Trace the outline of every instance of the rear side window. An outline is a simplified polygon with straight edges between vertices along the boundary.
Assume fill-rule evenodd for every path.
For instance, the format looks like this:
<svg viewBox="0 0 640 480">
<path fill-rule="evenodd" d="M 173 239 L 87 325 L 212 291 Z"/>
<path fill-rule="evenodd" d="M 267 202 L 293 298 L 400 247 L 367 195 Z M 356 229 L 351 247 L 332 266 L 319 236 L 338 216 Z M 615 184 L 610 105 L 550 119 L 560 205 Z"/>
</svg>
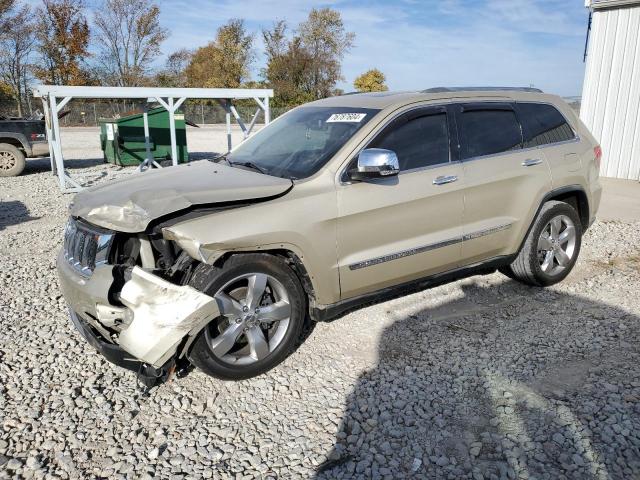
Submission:
<svg viewBox="0 0 640 480">
<path fill-rule="evenodd" d="M 450 162 L 447 117 L 445 113 L 411 112 L 395 122 L 379 135 L 368 147 L 373 148 L 381 148 L 394 151 L 398 157 L 401 171 L 430 166 Z"/>
<path fill-rule="evenodd" d="M 463 109 L 460 118 L 462 134 L 464 141 L 462 152 L 463 158 L 470 158 L 479 156 L 490 155 L 522 148 L 522 135 L 520 125 L 513 110 L 507 109 L 473 109 L 467 110 Z"/>
<path fill-rule="evenodd" d="M 563 115 L 554 106 L 546 104 L 524 103 L 518 103 L 517 106 L 520 119 L 522 123 L 524 136 L 524 143 L 525 147 L 534 147 L 566 141 L 571 140 L 575 138 L 575 134 Z"/>
</svg>

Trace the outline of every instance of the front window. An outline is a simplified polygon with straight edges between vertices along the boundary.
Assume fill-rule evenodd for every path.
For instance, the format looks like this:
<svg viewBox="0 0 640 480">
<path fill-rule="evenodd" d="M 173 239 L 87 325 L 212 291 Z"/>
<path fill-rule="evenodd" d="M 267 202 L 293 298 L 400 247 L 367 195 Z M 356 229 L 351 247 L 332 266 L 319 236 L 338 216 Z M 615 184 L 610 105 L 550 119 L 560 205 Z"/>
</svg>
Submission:
<svg viewBox="0 0 640 480">
<path fill-rule="evenodd" d="M 311 176 L 326 164 L 344 144 L 376 114 L 379 110 L 347 107 L 299 107 L 289 112 L 248 139 L 227 155 L 226 160 L 233 165 L 251 165 L 267 174 L 284 178 L 299 179 Z"/>
</svg>

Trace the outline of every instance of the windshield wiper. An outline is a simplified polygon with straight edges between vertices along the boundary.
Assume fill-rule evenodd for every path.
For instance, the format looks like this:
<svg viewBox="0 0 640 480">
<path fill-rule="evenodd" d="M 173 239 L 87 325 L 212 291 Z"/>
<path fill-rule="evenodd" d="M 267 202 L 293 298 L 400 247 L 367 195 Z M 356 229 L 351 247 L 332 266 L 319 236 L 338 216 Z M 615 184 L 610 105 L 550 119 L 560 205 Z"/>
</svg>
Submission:
<svg viewBox="0 0 640 480">
<path fill-rule="evenodd" d="M 265 169 L 262 168 L 252 162 L 232 162 L 228 160 L 226 161 L 230 164 L 228 165 L 234 166 L 236 165 L 252 169 L 262 174 L 268 174 Z"/>
<path fill-rule="evenodd" d="M 208 160 L 214 163 L 218 163 L 223 160 L 228 161 L 227 158 L 228 152 L 220 155 L 219 155 L 212 159 L 210 159 Z"/>
</svg>

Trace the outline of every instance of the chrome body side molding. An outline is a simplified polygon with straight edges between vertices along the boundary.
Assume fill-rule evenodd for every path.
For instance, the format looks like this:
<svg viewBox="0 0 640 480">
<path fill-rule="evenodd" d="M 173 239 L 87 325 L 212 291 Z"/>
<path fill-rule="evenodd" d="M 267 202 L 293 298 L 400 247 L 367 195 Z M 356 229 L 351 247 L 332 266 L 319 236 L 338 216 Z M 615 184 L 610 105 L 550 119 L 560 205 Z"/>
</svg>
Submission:
<svg viewBox="0 0 640 480">
<path fill-rule="evenodd" d="M 409 256 L 418 254 L 470 240 L 502 231 L 511 227 L 512 223 L 508 223 L 487 229 L 485 229 L 449 239 L 439 242 L 418 247 L 378 257 L 349 265 L 349 270 L 356 270 L 384 263 Z"/>
</svg>

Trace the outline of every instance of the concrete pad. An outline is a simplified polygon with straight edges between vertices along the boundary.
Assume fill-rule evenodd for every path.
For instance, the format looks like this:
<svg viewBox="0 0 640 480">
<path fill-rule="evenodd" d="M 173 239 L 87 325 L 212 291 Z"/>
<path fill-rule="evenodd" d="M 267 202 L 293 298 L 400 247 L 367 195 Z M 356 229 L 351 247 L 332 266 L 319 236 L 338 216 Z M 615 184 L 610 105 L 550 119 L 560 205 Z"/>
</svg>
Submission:
<svg viewBox="0 0 640 480">
<path fill-rule="evenodd" d="M 601 182 L 603 186 L 603 193 L 602 198 L 597 216 L 599 220 L 608 221 L 616 221 L 631 222 L 640 221 L 640 182 L 633 180 L 629 180 L 609 178 L 601 178 Z"/>
</svg>

